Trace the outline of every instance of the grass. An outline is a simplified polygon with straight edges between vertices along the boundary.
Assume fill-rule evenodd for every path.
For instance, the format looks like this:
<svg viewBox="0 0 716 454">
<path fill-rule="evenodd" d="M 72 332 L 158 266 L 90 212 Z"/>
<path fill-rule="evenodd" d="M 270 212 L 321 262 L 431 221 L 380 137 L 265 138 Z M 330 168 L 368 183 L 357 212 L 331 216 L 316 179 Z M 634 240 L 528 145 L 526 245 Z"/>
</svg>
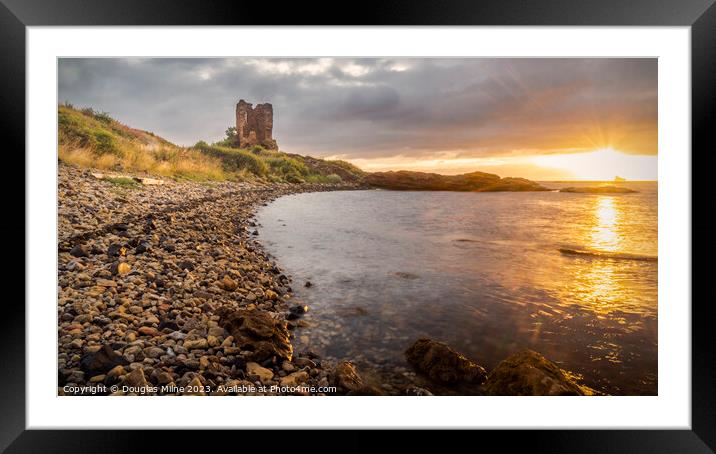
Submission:
<svg viewBox="0 0 716 454">
<path fill-rule="evenodd" d="M 243 179 L 259 179 L 272 182 L 293 183 L 327 183 L 338 184 L 344 181 L 342 177 L 335 173 L 334 162 L 340 162 L 348 166 L 352 165 L 339 161 L 328 161 L 309 158 L 313 161 L 318 161 L 322 164 L 320 168 L 314 165 L 307 165 L 308 159 L 297 155 L 291 155 L 278 151 L 264 149 L 258 146 L 250 150 L 227 147 L 219 144 L 224 142 L 218 142 L 210 145 L 205 142 L 199 142 L 193 147 L 210 156 L 219 159 L 223 164 L 223 170 L 229 174 L 239 173 Z M 362 171 L 353 165 L 355 175 L 362 175 Z"/>
<path fill-rule="evenodd" d="M 68 106 L 61 105 L 58 109 L 58 154 L 61 161 L 79 166 L 107 170 L 142 173 L 179 179 L 201 181 L 209 180 L 222 181 L 230 178 L 223 170 L 221 162 L 197 150 L 179 147 L 151 133 L 131 128 L 118 122 L 105 113 L 98 113 L 91 109 L 78 110 Z"/>
<path fill-rule="evenodd" d="M 364 172 L 360 168 L 346 161 L 340 160 L 325 160 L 326 163 L 339 167 L 351 173 L 361 174 Z"/>
<path fill-rule="evenodd" d="M 330 161 L 296 155 L 289 155 L 280 151 L 266 150 L 259 146 L 248 150 L 231 147 L 232 140 L 228 139 L 210 145 L 202 141 L 189 148 L 180 147 L 150 132 L 135 129 L 118 122 L 105 112 L 99 112 L 92 109 L 75 109 L 72 105 L 65 104 L 58 107 L 58 152 L 60 161 L 84 167 L 113 171 L 147 174 L 182 180 L 201 181 L 262 181 L 292 183 L 340 183 L 347 177 L 353 181 L 362 176 L 363 171 L 345 161 Z M 116 185 L 129 185 L 118 181 Z"/>
<path fill-rule="evenodd" d="M 106 177 L 103 179 L 115 185 L 126 188 L 131 188 L 131 189 L 139 187 L 141 185 L 137 181 L 132 178 L 124 177 Z"/>
</svg>

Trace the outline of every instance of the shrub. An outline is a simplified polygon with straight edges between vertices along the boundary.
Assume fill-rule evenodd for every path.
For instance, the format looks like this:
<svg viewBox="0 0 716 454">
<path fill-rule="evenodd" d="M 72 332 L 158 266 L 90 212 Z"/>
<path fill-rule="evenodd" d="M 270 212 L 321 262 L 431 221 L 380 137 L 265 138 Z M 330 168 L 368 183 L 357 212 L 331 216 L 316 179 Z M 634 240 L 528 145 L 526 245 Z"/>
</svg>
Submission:
<svg viewBox="0 0 716 454">
<path fill-rule="evenodd" d="M 230 172 L 237 172 L 245 169 L 259 177 L 264 176 L 268 173 L 269 169 L 265 162 L 260 158 L 248 151 L 239 149 L 234 149 L 225 147 L 213 146 L 199 147 L 200 150 L 210 156 L 218 158 L 222 161 L 225 169 Z"/>
<path fill-rule="evenodd" d="M 343 182 L 342 178 L 339 175 L 335 174 L 330 174 L 325 177 L 327 183 L 335 184 L 339 184 Z"/>
<path fill-rule="evenodd" d="M 283 175 L 295 174 L 304 175 L 309 175 L 309 168 L 303 163 L 293 158 L 282 156 L 273 156 L 265 159 L 271 170 L 276 173 Z"/>
<path fill-rule="evenodd" d="M 90 147 L 94 148 L 97 154 L 109 154 L 122 155 L 122 151 L 118 148 L 117 143 L 113 135 L 107 131 L 97 130 L 92 130 L 91 133 Z"/>
<path fill-rule="evenodd" d="M 73 143 L 80 147 L 86 148 L 91 150 L 98 155 L 111 154 L 121 156 L 122 152 L 115 138 L 111 132 L 102 128 L 95 122 L 83 120 L 82 116 L 78 112 L 66 109 L 60 109 L 58 114 L 59 138 L 61 143 L 66 142 Z"/>
</svg>

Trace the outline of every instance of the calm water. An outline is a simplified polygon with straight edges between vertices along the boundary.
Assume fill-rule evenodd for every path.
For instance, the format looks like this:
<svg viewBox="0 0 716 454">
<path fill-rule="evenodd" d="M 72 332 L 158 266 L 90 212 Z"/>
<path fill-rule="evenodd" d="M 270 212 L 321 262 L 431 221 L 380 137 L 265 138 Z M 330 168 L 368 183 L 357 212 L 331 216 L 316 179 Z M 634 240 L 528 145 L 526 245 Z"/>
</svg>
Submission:
<svg viewBox="0 0 716 454">
<path fill-rule="evenodd" d="M 408 370 L 402 352 L 418 337 L 427 336 L 447 342 L 489 369 L 517 349 L 532 348 L 578 375 L 585 384 L 611 394 L 657 394 L 657 183 L 626 183 L 640 193 L 607 195 L 548 192 L 536 193 L 485 193 L 358 191 L 301 194 L 280 198 L 259 212 L 260 240 L 294 280 L 295 297 L 312 307 L 305 319 L 309 326 L 296 330 L 297 349 L 309 348 L 331 358 L 351 358 L 381 374 L 400 374 Z M 544 183 L 552 189 L 576 184 Z M 306 279 L 315 285 L 304 289 Z"/>
</svg>

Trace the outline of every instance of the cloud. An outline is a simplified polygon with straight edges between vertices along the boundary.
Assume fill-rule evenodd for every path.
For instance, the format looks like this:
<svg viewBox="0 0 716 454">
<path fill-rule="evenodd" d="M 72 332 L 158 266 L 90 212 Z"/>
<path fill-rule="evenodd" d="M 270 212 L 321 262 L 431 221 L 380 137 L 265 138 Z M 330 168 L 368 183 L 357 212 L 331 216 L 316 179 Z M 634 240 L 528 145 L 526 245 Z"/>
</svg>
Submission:
<svg viewBox="0 0 716 454">
<path fill-rule="evenodd" d="M 235 104 L 241 98 L 253 103 L 268 102 L 274 103 L 274 135 L 284 151 L 321 156 L 339 155 L 354 160 L 372 160 L 403 156 L 429 160 L 448 150 L 462 159 L 576 152 L 610 147 L 629 154 L 657 154 L 657 59 L 490 59 L 468 58 L 441 59 L 399 58 L 185 58 L 123 59 L 109 58 L 69 59 L 59 60 L 59 100 L 108 112 L 126 124 L 154 132 L 184 146 L 200 140 L 220 140 L 227 126 L 233 124 Z"/>
</svg>

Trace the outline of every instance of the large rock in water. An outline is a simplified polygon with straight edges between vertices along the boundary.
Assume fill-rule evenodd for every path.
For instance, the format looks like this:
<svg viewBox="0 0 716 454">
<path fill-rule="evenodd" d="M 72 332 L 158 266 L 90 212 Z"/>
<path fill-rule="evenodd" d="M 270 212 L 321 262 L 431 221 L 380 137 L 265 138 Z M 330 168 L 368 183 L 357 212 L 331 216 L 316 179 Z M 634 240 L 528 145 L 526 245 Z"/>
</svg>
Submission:
<svg viewBox="0 0 716 454">
<path fill-rule="evenodd" d="M 591 395 L 596 393 L 587 387 L 579 385 L 572 381 L 561 368 L 538 353 L 530 350 L 525 350 L 509 357 L 501 362 L 497 366 L 489 375 L 483 387 L 487 394 L 494 395 L 509 395 L 528 396 L 547 395 L 551 396 L 560 395 Z"/>
<path fill-rule="evenodd" d="M 485 381 L 487 375 L 485 369 L 451 348 L 447 344 L 422 337 L 406 350 L 405 355 L 408 362 L 431 379 L 437 382 L 445 384 L 452 384 L 460 382 L 480 384 Z"/>
<path fill-rule="evenodd" d="M 80 361 L 80 367 L 88 377 L 105 374 L 117 366 L 124 366 L 130 364 L 122 356 L 118 354 L 108 345 L 104 345 L 102 348 L 95 352 L 85 354 Z"/>
<path fill-rule="evenodd" d="M 347 361 L 342 361 L 336 365 L 331 374 L 332 383 L 341 391 L 346 392 L 346 395 L 371 396 L 384 395 L 384 392 L 379 388 L 369 383 L 359 372 L 354 363 Z"/>
<path fill-rule="evenodd" d="M 257 362 L 262 362 L 274 356 L 287 360 L 291 360 L 293 351 L 289 338 L 289 333 L 285 321 L 272 318 L 268 311 L 240 309 L 223 314 L 219 324 L 229 332 L 237 346 L 243 349 L 253 351 L 253 359 Z"/>
<path fill-rule="evenodd" d="M 359 391 L 365 384 L 363 379 L 358 372 L 354 364 L 347 361 L 342 361 L 334 368 L 332 376 L 334 385 L 343 388 L 348 391 Z"/>
</svg>

